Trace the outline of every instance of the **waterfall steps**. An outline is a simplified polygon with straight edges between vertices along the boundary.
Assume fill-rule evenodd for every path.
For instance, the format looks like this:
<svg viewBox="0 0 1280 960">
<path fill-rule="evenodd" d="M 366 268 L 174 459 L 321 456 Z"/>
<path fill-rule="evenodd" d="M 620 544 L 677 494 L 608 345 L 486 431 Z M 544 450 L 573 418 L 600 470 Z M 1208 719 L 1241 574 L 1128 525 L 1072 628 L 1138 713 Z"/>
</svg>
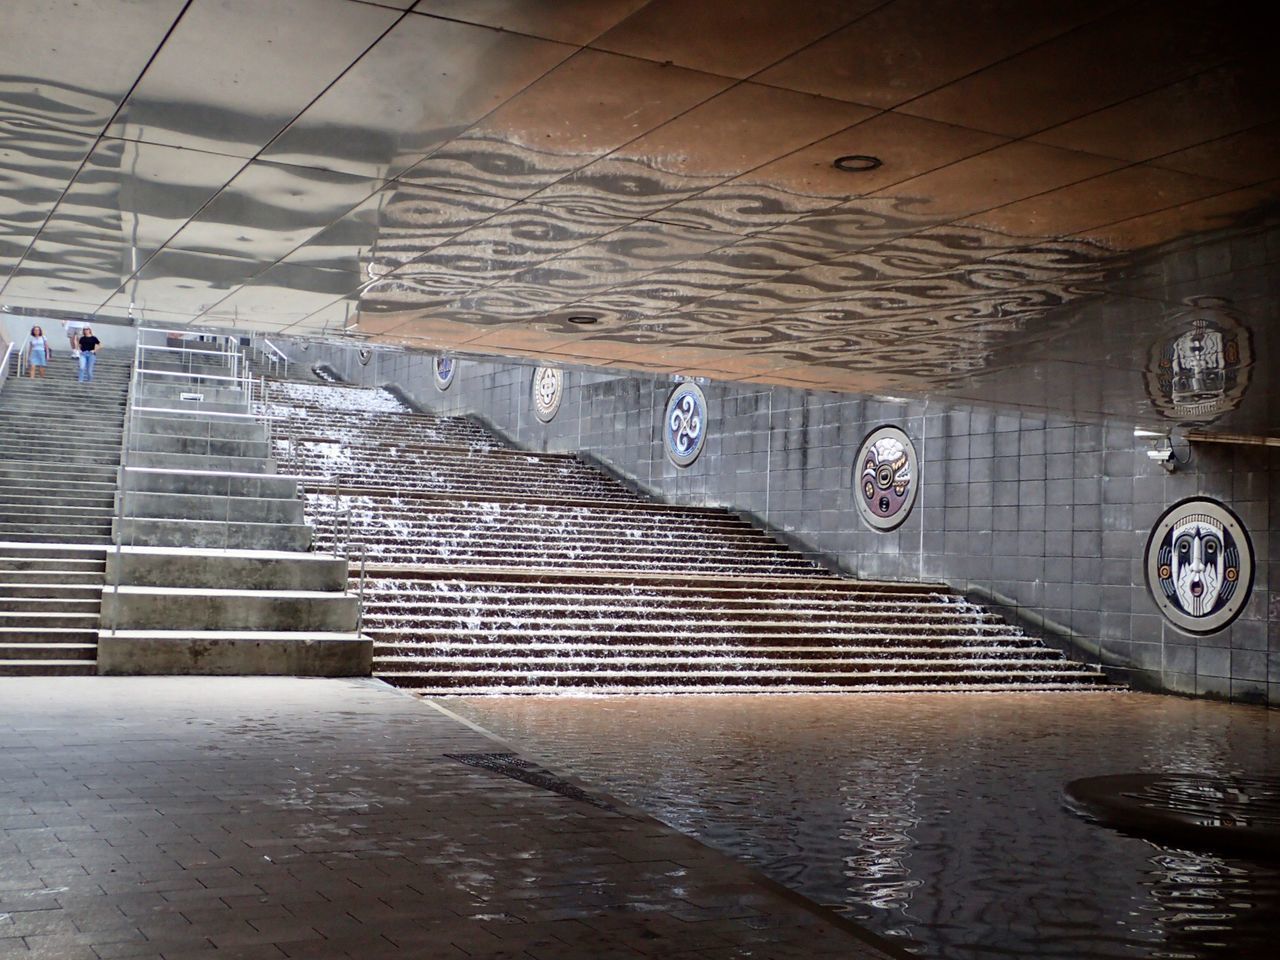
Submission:
<svg viewBox="0 0 1280 960">
<path fill-rule="evenodd" d="M 364 558 L 364 632 L 374 639 L 374 675 L 424 694 L 522 693 L 853 692 L 1100 689 L 1107 685 L 1100 671 L 1069 659 L 941 584 L 861 581 L 838 577 L 728 510 L 654 502 L 573 455 L 513 450 L 472 420 L 412 412 L 386 391 L 279 381 L 267 385 L 278 469 L 301 482 L 316 549 L 348 549 Z M 358 563 L 352 562 L 352 591 L 362 586 Z"/>
</svg>

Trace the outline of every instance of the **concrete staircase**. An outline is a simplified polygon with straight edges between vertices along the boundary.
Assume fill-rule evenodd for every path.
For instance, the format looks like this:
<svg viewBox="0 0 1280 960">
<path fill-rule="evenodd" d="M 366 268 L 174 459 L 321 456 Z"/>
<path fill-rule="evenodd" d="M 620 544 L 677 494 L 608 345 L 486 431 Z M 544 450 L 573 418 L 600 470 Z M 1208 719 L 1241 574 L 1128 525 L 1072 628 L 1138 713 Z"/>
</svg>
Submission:
<svg viewBox="0 0 1280 960">
<path fill-rule="evenodd" d="M 229 356 L 243 369 L 235 340 L 180 338 L 178 347 L 142 342 L 143 361 L 131 410 L 127 465 L 121 477 L 122 518 L 117 531 L 120 546 L 108 555 L 99 650 L 99 672 L 110 674 L 274 674 L 324 676 L 369 675 L 372 644 L 358 633 L 359 601 L 346 588 L 347 559 L 310 553 L 311 530 L 304 520 L 297 480 L 275 475 L 265 424 L 249 412 L 249 380 L 226 377 Z"/>
<path fill-rule="evenodd" d="M 97 641 L 106 547 L 110 541 L 123 420 L 129 380 L 130 358 L 104 351 L 99 355 L 93 383 L 78 384 L 76 360 L 62 349 L 51 358 L 45 379 L 9 379 L 0 391 L 0 675 L 96 674 Z"/>
<path fill-rule="evenodd" d="M 319 545 L 360 541 L 371 561 L 364 630 L 374 638 L 374 675 L 424 693 L 657 692 L 802 692 L 1097 689 L 1106 685 L 1101 673 L 1064 657 L 940 584 L 859 582 L 833 576 L 725 510 L 657 504 L 571 456 L 513 451 L 472 421 L 413 413 L 385 392 L 280 382 L 268 385 L 281 471 L 295 473 L 306 488 L 306 514 Z"/>
<path fill-rule="evenodd" d="M 98 359 L 94 382 L 83 384 L 76 382 L 76 362 L 64 349 L 52 357 L 45 379 L 14 378 L 6 382 L 0 394 L 0 543 L 13 541 L 100 544 L 109 543 L 130 367 L 129 358 L 103 352 Z"/>
</svg>

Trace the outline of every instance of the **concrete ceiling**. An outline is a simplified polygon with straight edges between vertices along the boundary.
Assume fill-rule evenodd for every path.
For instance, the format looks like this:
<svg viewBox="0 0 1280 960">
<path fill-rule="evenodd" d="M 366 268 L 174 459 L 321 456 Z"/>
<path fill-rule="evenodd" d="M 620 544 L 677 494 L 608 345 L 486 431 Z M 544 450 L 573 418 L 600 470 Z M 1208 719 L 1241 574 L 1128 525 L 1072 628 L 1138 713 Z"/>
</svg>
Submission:
<svg viewBox="0 0 1280 960">
<path fill-rule="evenodd" d="M 1186 3 L 856 0 L 6 0 L 0 13 L 0 302 L 11 311 L 59 311 L 310 335 L 361 335 L 387 343 L 838 390 L 942 396 L 1092 417 L 1176 422 L 1227 433 L 1280 437 L 1275 368 L 1280 157 L 1280 80 L 1262 29 L 1235 6 Z M 867 156 L 866 170 L 836 170 L 834 159 Z"/>
</svg>

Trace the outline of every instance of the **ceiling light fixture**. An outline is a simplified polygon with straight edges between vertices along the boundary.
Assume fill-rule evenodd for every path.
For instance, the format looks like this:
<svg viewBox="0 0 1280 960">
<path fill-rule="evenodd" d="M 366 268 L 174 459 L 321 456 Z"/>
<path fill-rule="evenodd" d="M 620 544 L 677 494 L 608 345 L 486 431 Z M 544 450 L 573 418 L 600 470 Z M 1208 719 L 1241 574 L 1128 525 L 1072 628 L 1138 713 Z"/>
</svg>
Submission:
<svg viewBox="0 0 1280 960">
<path fill-rule="evenodd" d="M 599 317 L 584 315 L 567 316 L 567 322 L 579 325 L 588 325 L 598 323 Z"/>
<path fill-rule="evenodd" d="M 868 155 L 847 155 L 836 158 L 833 162 L 833 167 L 845 172 L 865 172 L 879 168 L 883 162 L 880 158 Z"/>
</svg>

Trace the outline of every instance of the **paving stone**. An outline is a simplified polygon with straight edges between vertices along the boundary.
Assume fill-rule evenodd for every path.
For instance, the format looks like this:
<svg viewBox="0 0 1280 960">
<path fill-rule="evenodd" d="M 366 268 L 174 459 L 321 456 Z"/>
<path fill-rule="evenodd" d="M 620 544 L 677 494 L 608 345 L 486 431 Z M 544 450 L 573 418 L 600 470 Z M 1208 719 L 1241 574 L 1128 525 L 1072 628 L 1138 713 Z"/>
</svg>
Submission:
<svg viewBox="0 0 1280 960">
<path fill-rule="evenodd" d="M 0 693 L 0 959 L 42 957 L 60 960 L 237 960 L 427 958 L 551 960 L 697 956 L 858 960 L 884 957 L 822 914 L 777 894 L 743 866 L 633 811 L 607 809 L 444 756 L 507 749 L 434 707 L 376 682 L 248 678 L 2 678 Z M 53 827 L 39 817 L 56 813 L 62 820 Z"/>
</svg>

